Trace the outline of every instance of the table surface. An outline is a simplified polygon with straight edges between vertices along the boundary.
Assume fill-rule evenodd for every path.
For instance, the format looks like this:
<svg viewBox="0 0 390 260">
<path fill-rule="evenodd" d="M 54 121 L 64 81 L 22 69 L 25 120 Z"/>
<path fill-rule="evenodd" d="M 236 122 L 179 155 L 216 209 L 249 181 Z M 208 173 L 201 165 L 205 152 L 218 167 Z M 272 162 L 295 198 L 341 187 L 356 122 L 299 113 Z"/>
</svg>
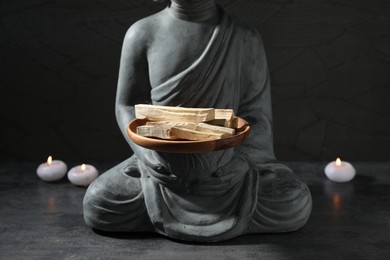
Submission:
<svg viewBox="0 0 390 260">
<path fill-rule="evenodd" d="M 356 162 L 357 176 L 353 181 L 343 184 L 333 183 L 326 179 L 323 173 L 324 163 L 286 162 L 301 179 L 307 183 L 311 191 L 313 199 L 313 210 L 308 224 L 303 228 L 295 232 L 280 234 L 261 234 L 241 236 L 227 241 L 213 244 L 199 244 L 178 242 L 153 233 L 98 234 L 84 224 L 82 213 L 82 200 L 86 189 L 74 186 L 65 179 L 55 183 L 47 183 L 40 180 L 35 173 L 38 163 L 5 162 L 0 164 L 0 259 L 278 259 L 390 259 L 390 163 L 378 162 Z M 97 168 L 102 172 L 115 165 L 114 163 L 96 163 Z"/>
</svg>

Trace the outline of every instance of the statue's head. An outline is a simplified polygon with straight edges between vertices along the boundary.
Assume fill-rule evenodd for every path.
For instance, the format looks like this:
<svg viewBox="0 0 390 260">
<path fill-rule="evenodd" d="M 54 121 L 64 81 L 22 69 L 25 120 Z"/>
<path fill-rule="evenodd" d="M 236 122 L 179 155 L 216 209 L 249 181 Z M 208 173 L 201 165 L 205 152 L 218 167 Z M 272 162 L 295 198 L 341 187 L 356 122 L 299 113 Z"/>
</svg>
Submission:
<svg viewBox="0 0 390 260">
<path fill-rule="evenodd" d="M 183 2 L 194 3 L 202 1 L 203 0 L 175 0 L 173 1 L 179 2 Z M 168 2 L 172 2 L 169 0 L 152 0 L 155 2 L 159 3 Z"/>
<path fill-rule="evenodd" d="M 207 3 L 207 2 L 214 3 L 214 0 L 153 0 L 153 2 L 160 3 L 166 3 L 171 4 L 171 2 L 182 5 L 197 5 Z"/>
</svg>

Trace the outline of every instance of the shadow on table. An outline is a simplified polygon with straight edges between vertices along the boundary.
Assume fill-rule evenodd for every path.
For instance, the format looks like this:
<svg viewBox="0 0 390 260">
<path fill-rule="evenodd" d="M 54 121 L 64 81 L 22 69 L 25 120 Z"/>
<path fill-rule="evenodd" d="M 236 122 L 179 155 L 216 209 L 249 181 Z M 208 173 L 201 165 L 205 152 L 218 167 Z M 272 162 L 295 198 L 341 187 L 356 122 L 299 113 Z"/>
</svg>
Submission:
<svg viewBox="0 0 390 260">
<path fill-rule="evenodd" d="M 103 231 L 95 229 L 92 229 L 94 233 L 103 236 L 118 239 L 127 240 L 131 240 L 150 239 L 161 238 L 165 238 L 165 237 L 157 233 L 151 232 L 111 232 Z"/>
<path fill-rule="evenodd" d="M 109 232 L 93 229 L 93 232 L 99 235 L 116 239 L 127 240 L 139 240 L 162 239 L 173 242 L 183 244 L 189 245 L 208 246 L 216 246 L 239 245 L 253 245 L 266 244 L 279 243 L 282 241 L 287 241 L 295 238 L 294 233 L 298 234 L 300 231 L 296 231 L 284 233 L 272 234 L 274 233 L 258 234 L 252 234 L 244 235 L 237 237 L 224 241 L 212 243 L 200 242 L 192 242 L 184 241 L 167 237 L 157 233 L 149 232 Z"/>
</svg>

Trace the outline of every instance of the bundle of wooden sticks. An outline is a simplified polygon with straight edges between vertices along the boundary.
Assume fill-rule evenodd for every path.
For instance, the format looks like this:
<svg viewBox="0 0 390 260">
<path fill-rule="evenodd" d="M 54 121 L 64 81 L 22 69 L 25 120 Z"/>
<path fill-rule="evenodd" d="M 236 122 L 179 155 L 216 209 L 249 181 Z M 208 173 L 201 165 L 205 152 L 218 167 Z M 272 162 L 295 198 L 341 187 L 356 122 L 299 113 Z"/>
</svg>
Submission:
<svg viewBox="0 0 390 260">
<path fill-rule="evenodd" d="M 208 140 L 216 140 L 228 137 L 234 135 L 237 127 L 237 120 L 232 109 L 197 108 L 172 107 L 166 106 L 145 105 L 141 104 L 135 106 L 135 115 L 137 119 L 146 119 L 147 121 L 145 125 L 139 126 L 137 128 L 137 134 L 146 137 L 151 137 L 169 140 L 191 140 L 195 141 Z"/>
</svg>

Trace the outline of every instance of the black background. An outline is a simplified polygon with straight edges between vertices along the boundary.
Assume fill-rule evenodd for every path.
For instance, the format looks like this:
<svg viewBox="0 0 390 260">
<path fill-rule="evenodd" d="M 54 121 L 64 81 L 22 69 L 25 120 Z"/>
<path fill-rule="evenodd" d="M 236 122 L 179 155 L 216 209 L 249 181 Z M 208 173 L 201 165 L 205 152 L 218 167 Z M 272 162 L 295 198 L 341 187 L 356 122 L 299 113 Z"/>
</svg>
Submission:
<svg viewBox="0 0 390 260">
<path fill-rule="evenodd" d="M 274 122 L 274 141 L 277 158 L 283 160 L 333 160 L 337 155 L 347 160 L 389 160 L 390 153 L 390 2 L 385 0 L 324 1 L 300 0 L 275 0 L 271 1 L 251 0 L 236 1 L 218 0 L 224 8 L 258 29 L 265 44 L 271 75 Z M 119 161 L 128 157 L 132 152 L 121 135 L 115 121 L 114 106 L 115 93 L 122 39 L 128 27 L 137 20 L 160 10 L 165 6 L 146 0 L 0 0 L 0 62 L 1 66 L 0 91 L 0 160 L 45 160 L 48 154 L 64 160 L 83 161 Z"/>
</svg>

